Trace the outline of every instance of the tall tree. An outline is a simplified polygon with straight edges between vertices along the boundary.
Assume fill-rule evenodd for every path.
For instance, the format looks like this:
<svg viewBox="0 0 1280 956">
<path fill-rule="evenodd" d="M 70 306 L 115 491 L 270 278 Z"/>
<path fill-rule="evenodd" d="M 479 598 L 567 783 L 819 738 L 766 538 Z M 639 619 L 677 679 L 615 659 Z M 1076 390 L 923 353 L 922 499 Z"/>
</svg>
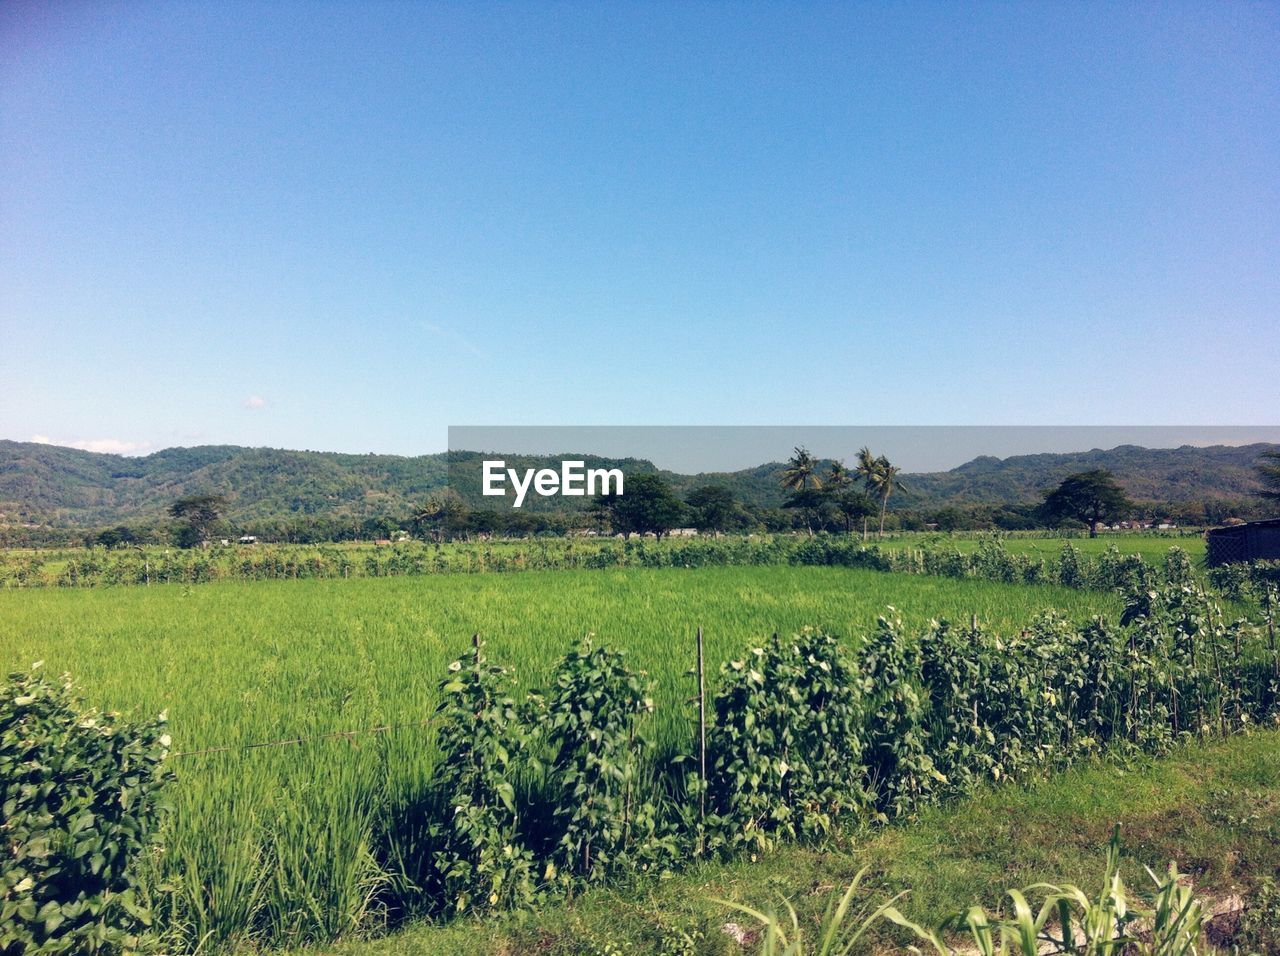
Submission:
<svg viewBox="0 0 1280 956">
<path fill-rule="evenodd" d="M 720 532 L 742 527 L 746 522 L 746 517 L 731 490 L 723 485 L 711 484 L 697 487 L 688 494 L 686 501 L 690 509 L 694 527 L 703 532 Z"/>
<path fill-rule="evenodd" d="M 825 480 L 826 488 L 836 494 L 852 485 L 854 477 L 843 463 L 839 461 L 833 461 L 830 466 Z"/>
<path fill-rule="evenodd" d="M 1263 487 L 1260 493 L 1263 498 L 1274 500 L 1280 500 L 1280 450 L 1263 453 L 1256 468 Z"/>
<path fill-rule="evenodd" d="M 800 509 L 804 515 L 808 532 L 812 537 L 814 520 L 819 503 L 817 491 L 823 485 L 817 474 L 817 461 L 805 446 L 797 446 L 781 476 L 780 482 L 782 487 L 792 492 L 782 507 Z"/>
<path fill-rule="evenodd" d="M 595 506 L 607 514 L 613 531 L 620 534 L 651 533 L 660 538 L 670 530 L 679 526 L 686 516 L 686 506 L 675 496 L 667 482 L 659 474 L 644 473 L 626 477 L 623 494 L 611 493 L 597 497 Z"/>
<path fill-rule="evenodd" d="M 213 494 L 203 494 L 185 497 L 173 503 L 169 509 L 170 516 L 185 523 L 185 527 L 179 532 L 179 544 L 183 547 L 192 547 L 203 544 L 209 540 L 213 529 L 226 511 L 228 502 L 225 496 Z"/>
<path fill-rule="evenodd" d="M 1070 475 L 1055 489 L 1045 494 L 1043 513 L 1051 523 L 1059 523 L 1065 519 L 1075 519 L 1088 525 L 1090 537 L 1097 537 L 1097 523 L 1121 518 L 1135 506 L 1127 497 L 1110 472 L 1102 468 L 1089 471 Z"/>
<path fill-rule="evenodd" d="M 815 525 L 821 526 L 823 522 L 823 510 L 829 507 L 829 497 L 824 489 L 810 487 L 793 490 L 788 496 L 782 505 L 783 509 L 792 509 L 799 510 L 803 516 L 807 531 L 812 537 Z"/>
<path fill-rule="evenodd" d="M 423 505 L 415 509 L 410 518 L 410 524 L 415 536 L 422 536 L 424 529 L 429 538 L 436 541 L 448 540 L 466 533 L 469 515 L 469 510 L 460 496 L 451 489 L 446 489 L 441 492 L 431 495 Z"/>
<path fill-rule="evenodd" d="M 892 464 L 885 456 L 875 456 L 865 445 L 858 453 L 857 475 L 861 477 L 867 490 L 879 503 L 879 519 L 878 538 L 882 538 L 888 503 L 892 494 L 896 491 L 907 492 L 907 488 L 899 478 L 901 471 L 900 467 Z"/>
<path fill-rule="evenodd" d="M 865 494 L 852 487 L 848 487 L 832 496 L 832 502 L 843 523 L 846 534 L 852 532 L 854 522 L 860 519 L 867 518 L 875 513 L 875 506 L 869 497 Z"/>
<path fill-rule="evenodd" d="M 851 533 L 853 522 L 857 519 L 866 517 L 874 513 L 870 500 L 854 487 L 855 475 L 841 461 L 834 461 L 830 466 L 825 479 L 824 493 L 840 518 L 846 533 Z"/>
</svg>

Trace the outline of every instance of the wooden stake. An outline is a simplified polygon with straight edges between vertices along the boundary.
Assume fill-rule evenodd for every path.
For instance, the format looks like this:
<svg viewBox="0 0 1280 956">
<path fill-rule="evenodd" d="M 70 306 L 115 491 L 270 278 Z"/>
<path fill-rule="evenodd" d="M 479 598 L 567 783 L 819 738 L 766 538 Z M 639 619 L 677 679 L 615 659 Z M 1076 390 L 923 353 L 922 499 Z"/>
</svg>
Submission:
<svg viewBox="0 0 1280 956">
<path fill-rule="evenodd" d="M 698 626 L 696 636 L 698 696 L 699 744 L 700 778 L 700 824 L 705 825 L 706 795 L 708 782 L 707 777 L 706 712 L 704 645 L 703 629 Z M 699 855 L 702 851 L 703 833 L 699 833 Z"/>
</svg>

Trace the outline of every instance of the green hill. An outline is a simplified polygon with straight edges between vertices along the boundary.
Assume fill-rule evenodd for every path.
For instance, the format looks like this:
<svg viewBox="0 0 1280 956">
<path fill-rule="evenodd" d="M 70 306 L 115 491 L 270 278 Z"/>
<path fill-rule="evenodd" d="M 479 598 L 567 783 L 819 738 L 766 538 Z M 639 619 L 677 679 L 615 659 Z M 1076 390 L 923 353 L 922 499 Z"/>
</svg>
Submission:
<svg viewBox="0 0 1280 956">
<path fill-rule="evenodd" d="M 224 446 L 167 449 L 139 458 L 82 451 L 57 446 L 0 440 L 0 524 L 44 524 L 68 527 L 89 527 L 160 519 L 174 499 L 197 493 L 219 493 L 228 496 L 232 520 L 316 517 L 404 517 L 430 493 L 447 485 L 449 472 L 446 454 L 417 456 L 365 455 Z M 1111 469 L 1134 500 L 1165 503 L 1248 500 L 1259 490 L 1254 468 L 1261 453 L 1280 446 L 1258 445 L 1152 449 L 1130 446 L 1070 453 L 978 458 L 949 471 L 903 476 L 912 494 L 895 497 L 895 506 L 922 509 L 956 506 L 1029 504 L 1068 474 L 1094 468 Z M 784 498 L 778 483 L 783 464 L 770 463 L 734 472 L 691 475 L 662 472 L 680 494 L 707 483 L 727 484 L 741 500 L 764 507 L 778 507 Z M 621 467 L 628 472 L 656 470 L 651 462 L 639 459 L 610 459 L 583 455 L 592 467 Z M 477 480 L 454 483 L 474 507 L 492 507 L 492 499 L 480 498 Z M 537 467 L 550 460 L 527 456 L 504 456 L 512 467 Z M 556 499 L 556 504 L 583 505 L 582 499 Z"/>
</svg>

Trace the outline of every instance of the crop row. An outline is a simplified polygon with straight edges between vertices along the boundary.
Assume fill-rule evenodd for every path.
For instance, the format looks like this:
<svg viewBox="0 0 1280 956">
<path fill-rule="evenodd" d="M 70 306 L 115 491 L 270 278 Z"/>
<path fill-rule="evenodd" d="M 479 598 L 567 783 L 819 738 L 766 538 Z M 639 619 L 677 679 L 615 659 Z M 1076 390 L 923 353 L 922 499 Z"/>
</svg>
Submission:
<svg viewBox="0 0 1280 956">
<path fill-rule="evenodd" d="M 167 583 L 195 584 L 221 580 L 337 579 L 491 572 L 628 568 L 792 565 L 857 567 L 873 570 L 1029 584 L 1054 584 L 1077 589 L 1126 590 L 1184 576 L 1192 562 L 1180 548 L 1170 547 L 1160 565 L 1113 547 L 1100 554 L 1086 554 L 1067 540 L 1055 557 L 1010 551 L 997 536 L 982 537 L 973 551 L 938 545 L 915 547 L 869 546 L 850 537 L 821 535 L 809 538 L 774 536 L 655 542 L 642 539 L 622 541 L 538 541 L 526 544 L 490 543 L 432 545 L 410 542 L 390 547 L 358 550 L 336 547 L 265 546 L 234 550 L 114 551 L 99 549 L 66 553 L 55 563 L 33 555 L 0 554 L 0 587 L 89 587 Z M 1240 567 L 1216 574 L 1233 598 L 1248 596 L 1264 571 Z"/>
</svg>

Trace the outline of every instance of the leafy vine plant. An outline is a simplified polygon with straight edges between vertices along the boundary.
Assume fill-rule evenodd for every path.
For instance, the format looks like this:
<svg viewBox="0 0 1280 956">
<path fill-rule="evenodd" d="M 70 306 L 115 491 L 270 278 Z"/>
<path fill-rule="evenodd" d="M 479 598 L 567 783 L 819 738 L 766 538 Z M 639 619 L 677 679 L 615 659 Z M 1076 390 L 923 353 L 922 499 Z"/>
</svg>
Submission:
<svg viewBox="0 0 1280 956">
<path fill-rule="evenodd" d="M 513 677 L 508 669 L 487 663 L 482 640 L 475 638 L 472 654 L 454 661 L 441 685 L 439 745 L 443 755 L 438 778 L 444 805 L 444 817 L 433 830 L 435 868 L 447 908 L 456 914 L 528 906 L 537 899 L 537 882 L 533 854 L 520 840 L 520 810 L 514 787 L 514 775 L 520 761 L 530 754 L 530 733 L 510 692 Z"/>
<path fill-rule="evenodd" d="M 560 662 L 545 700 L 545 719 L 540 722 L 550 747 L 550 775 L 553 792 L 559 795 L 551 820 L 556 838 L 554 858 L 555 874 L 562 884 L 601 882 L 611 874 L 669 863 L 678 852 L 674 837 L 660 825 L 658 807 L 641 777 L 651 745 L 645 725 L 655 710 L 646 674 L 629 669 L 623 652 L 594 644 L 589 636 Z"/>
</svg>

